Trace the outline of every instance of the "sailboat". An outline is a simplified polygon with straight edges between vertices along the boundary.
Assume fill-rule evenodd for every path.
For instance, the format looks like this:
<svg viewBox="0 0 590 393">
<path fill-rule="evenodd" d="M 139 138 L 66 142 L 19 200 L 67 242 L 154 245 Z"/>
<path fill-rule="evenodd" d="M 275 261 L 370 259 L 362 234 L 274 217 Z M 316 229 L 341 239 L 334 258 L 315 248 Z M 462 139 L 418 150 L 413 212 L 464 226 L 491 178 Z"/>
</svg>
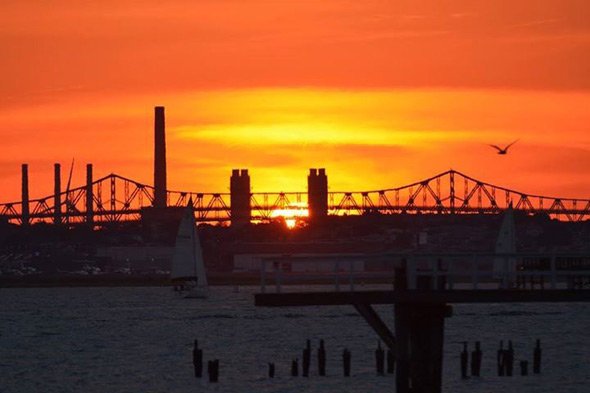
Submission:
<svg viewBox="0 0 590 393">
<path fill-rule="evenodd" d="M 176 293 L 186 298 L 208 298 L 208 287 L 206 273 L 202 253 L 192 206 L 191 200 L 186 208 L 180 223 L 172 263 L 171 279 Z"/>
</svg>

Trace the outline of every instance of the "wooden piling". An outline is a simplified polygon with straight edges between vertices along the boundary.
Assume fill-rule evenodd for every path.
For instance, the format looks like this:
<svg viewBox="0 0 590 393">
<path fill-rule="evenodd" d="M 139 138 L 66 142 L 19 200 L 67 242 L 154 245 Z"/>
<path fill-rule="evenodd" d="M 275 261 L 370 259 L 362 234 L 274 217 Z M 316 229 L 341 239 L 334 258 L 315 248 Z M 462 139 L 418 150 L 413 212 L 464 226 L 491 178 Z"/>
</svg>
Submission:
<svg viewBox="0 0 590 393">
<path fill-rule="evenodd" d="M 349 377 L 350 376 L 351 364 L 351 354 L 349 350 L 344 348 L 342 356 L 343 360 L 343 373 L 345 377 Z"/>
<path fill-rule="evenodd" d="M 468 356 L 469 356 L 467 348 L 467 342 L 463 342 L 463 349 L 460 355 L 460 361 L 461 377 L 462 379 L 466 379 L 468 378 L 467 374 L 468 362 Z"/>
<path fill-rule="evenodd" d="M 304 377 L 308 377 L 309 375 L 310 362 L 311 354 L 311 344 L 309 339 L 306 343 L 306 347 L 303 351 L 302 364 L 302 376 Z"/>
<path fill-rule="evenodd" d="M 321 377 L 326 375 L 326 353 L 324 345 L 324 341 L 322 338 L 320 341 L 320 345 L 318 351 L 318 373 Z"/>
<path fill-rule="evenodd" d="M 202 376 L 203 362 L 203 354 L 202 350 L 198 348 L 198 340 L 195 339 L 194 342 L 193 354 L 193 358 L 194 374 L 196 378 L 201 378 Z"/>
<path fill-rule="evenodd" d="M 541 356 L 542 352 L 540 343 L 540 339 L 536 339 L 536 345 L 534 350 L 533 359 L 533 373 L 535 374 L 539 374 L 541 370 Z"/>
<path fill-rule="evenodd" d="M 273 363 L 268 363 L 268 374 L 269 378 L 274 378 L 275 374 L 275 364 Z"/>
<path fill-rule="evenodd" d="M 384 368 L 385 358 L 384 351 L 381 347 L 380 342 L 378 342 L 378 347 L 375 351 L 376 367 L 376 371 L 377 375 L 384 375 Z"/>
<path fill-rule="evenodd" d="M 524 360 L 523 359 L 520 363 L 521 376 L 525 376 L 528 375 L 528 361 Z"/>
<path fill-rule="evenodd" d="M 475 348 L 472 352 L 471 361 L 471 375 L 474 376 L 479 377 L 480 375 L 482 356 L 482 352 L 480 347 L 480 343 L 478 340 L 475 344 Z"/>
<path fill-rule="evenodd" d="M 513 376 L 514 351 L 511 339 L 508 342 L 508 348 L 504 353 L 505 371 L 505 375 L 508 376 Z"/>
<path fill-rule="evenodd" d="M 497 375 L 500 376 L 504 376 L 505 374 L 505 351 L 503 347 L 503 342 L 501 339 L 499 348 L 497 351 L 497 359 L 496 357 L 497 365 Z"/>
<path fill-rule="evenodd" d="M 294 359 L 291 364 L 291 376 L 296 377 L 298 376 L 298 359 Z"/>
<path fill-rule="evenodd" d="M 218 382 L 219 372 L 219 361 L 217 358 L 216 360 L 208 361 L 208 368 L 209 382 L 213 383 L 217 383 Z"/>
</svg>

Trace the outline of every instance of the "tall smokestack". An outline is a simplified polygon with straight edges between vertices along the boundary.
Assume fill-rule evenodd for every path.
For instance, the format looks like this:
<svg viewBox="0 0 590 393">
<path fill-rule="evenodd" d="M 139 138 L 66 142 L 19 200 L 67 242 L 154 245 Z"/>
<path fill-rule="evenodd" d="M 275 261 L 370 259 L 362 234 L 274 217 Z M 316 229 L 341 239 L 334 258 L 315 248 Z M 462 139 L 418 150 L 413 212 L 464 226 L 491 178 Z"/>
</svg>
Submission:
<svg viewBox="0 0 590 393">
<path fill-rule="evenodd" d="M 94 222 L 93 201 L 93 168 L 92 164 L 87 164 L 86 169 L 86 193 L 85 191 L 86 197 L 86 222 L 88 226 L 92 227 Z"/>
<path fill-rule="evenodd" d="M 59 163 L 55 163 L 54 166 L 54 224 L 61 224 L 61 167 Z"/>
<path fill-rule="evenodd" d="M 167 202 L 166 199 L 167 182 L 166 165 L 166 152 L 165 129 L 165 108 L 161 106 L 155 106 L 155 143 L 154 166 L 154 207 L 166 207 Z"/>
<path fill-rule="evenodd" d="M 28 170 L 28 164 L 22 164 L 22 209 L 21 211 L 22 215 L 21 219 L 22 225 L 26 226 L 29 225 L 30 221 L 29 198 Z"/>
</svg>

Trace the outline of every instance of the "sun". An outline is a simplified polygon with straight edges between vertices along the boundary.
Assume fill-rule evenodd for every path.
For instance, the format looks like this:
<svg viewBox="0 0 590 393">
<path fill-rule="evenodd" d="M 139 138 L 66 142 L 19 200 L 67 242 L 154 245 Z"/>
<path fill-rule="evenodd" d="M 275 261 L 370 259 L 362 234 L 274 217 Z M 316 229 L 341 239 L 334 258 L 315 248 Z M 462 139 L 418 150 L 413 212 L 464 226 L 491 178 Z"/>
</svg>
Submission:
<svg viewBox="0 0 590 393">
<path fill-rule="evenodd" d="M 300 219 L 304 218 L 309 216 L 309 211 L 308 207 L 306 203 L 292 203 L 282 208 L 273 210 L 270 217 L 274 218 L 281 217 L 285 219 L 285 223 L 287 228 L 291 229 L 295 227 Z"/>
</svg>

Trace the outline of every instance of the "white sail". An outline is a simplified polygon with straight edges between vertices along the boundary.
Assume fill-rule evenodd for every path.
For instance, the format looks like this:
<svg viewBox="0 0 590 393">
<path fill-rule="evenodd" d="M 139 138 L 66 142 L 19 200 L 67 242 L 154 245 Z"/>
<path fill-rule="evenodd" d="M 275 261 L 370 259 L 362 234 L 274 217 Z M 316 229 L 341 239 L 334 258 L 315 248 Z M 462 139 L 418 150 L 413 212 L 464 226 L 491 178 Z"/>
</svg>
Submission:
<svg viewBox="0 0 590 393">
<path fill-rule="evenodd" d="M 196 224 L 193 225 L 194 231 L 194 241 L 193 245 L 194 251 L 196 268 L 197 276 L 197 286 L 199 287 L 206 288 L 208 285 L 207 281 L 207 277 L 205 268 L 204 261 Z M 192 215 L 192 208 L 191 210 L 191 217 Z"/>
<path fill-rule="evenodd" d="M 498 254 L 510 254 L 516 252 L 516 233 L 514 219 L 514 212 L 511 204 L 508 209 L 504 212 L 503 218 L 495 246 L 495 252 Z M 507 284 L 511 285 L 515 279 L 516 267 L 516 262 L 515 258 L 505 257 L 499 257 L 494 259 L 494 276 L 505 279 Z"/>
<path fill-rule="evenodd" d="M 196 282 L 199 287 L 207 287 L 207 282 L 206 275 L 202 253 L 195 220 L 192 208 L 192 202 L 187 207 L 180 223 L 176 243 L 172 264 L 171 280 L 180 280 Z"/>
</svg>

